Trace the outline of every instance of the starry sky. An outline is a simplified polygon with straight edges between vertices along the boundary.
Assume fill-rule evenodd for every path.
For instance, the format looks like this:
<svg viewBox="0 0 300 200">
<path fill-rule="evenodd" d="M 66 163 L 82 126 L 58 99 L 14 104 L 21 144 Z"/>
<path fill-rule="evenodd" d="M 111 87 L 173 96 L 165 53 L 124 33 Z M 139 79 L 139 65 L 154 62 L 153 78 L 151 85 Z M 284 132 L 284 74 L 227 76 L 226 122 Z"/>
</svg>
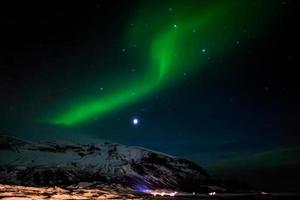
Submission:
<svg viewBox="0 0 300 200">
<path fill-rule="evenodd" d="M 94 0 L 80 3 L 42 1 L 38 3 L 1 3 L 0 10 L 1 36 L 0 40 L 1 44 L 0 64 L 1 70 L 0 126 L 3 133 L 33 140 L 68 140 L 76 142 L 94 142 L 98 140 L 107 140 L 129 145 L 142 146 L 193 160 L 207 167 L 219 162 L 221 167 L 228 160 L 246 157 L 252 160 L 266 156 L 276 165 L 286 164 L 299 155 L 299 131 L 298 120 L 300 116 L 296 47 L 298 47 L 297 6 L 294 0 L 247 0 L 243 1 L 229 0 L 198 1 L 194 0 L 138 1 Z M 273 159 L 287 151 L 292 159 Z"/>
</svg>

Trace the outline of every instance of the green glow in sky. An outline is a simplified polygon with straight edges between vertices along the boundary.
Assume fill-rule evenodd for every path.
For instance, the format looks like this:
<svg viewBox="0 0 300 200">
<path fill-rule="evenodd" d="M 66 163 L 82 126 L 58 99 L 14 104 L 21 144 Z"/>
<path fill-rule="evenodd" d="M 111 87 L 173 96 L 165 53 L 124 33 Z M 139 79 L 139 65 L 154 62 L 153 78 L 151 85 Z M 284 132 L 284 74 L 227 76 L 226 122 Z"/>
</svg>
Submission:
<svg viewBox="0 0 300 200">
<path fill-rule="evenodd" d="M 168 1 L 157 3 L 146 2 L 141 5 L 133 19 L 129 20 L 129 24 L 134 24 L 128 30 L 124 30 L 125 38 L 125 42 L 134 41 L 144 48 L 142 53 L 145 60 L 145 73 L 138 78 L 131 80 L 131 83 L 113 83 L 118 85 L 115 90 L 103 96 L 88 95 L 75 101 L 72 105 L 66 106 L 66 108 L 54 113 L 52 117 L 46 120 L 52 124 L 58 124 L 71 126 L 83 123 L 88 122 L 96 117 L 100 117 L 116 109 L 120 109 L 160 90 L 174 83 L 179 81 L 182 76 L 187 73 L 192 73 L 201 72 L 201 67 L 212 59 L 217 59 L 220 55 L 224 56 L 229 51 L 233 51 L 235 48 L 236 41 L 243 41 L 247 33 L 257 30 L 259 20 L 263 15 L 267 0 L 256 6 L 256 10 L 249 10 L 250 0 L 244 1 L 214 1 L 205 4 L 200 1 Z"/>
</svg>

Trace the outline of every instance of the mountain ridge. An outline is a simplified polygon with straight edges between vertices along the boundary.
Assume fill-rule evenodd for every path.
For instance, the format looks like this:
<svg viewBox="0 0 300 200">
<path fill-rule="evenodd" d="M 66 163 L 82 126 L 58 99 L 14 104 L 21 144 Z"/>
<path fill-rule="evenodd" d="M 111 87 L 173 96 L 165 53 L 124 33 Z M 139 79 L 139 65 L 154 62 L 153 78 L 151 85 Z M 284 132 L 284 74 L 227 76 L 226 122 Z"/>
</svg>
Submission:
<svg viewBox="0 0 300 200">
<path fill-rule="evenodd" d="M 158 188 L 174 189 L 185 191 L 196 191 L 201 190 L 201 186 L 209 184 L 211 179 L 207 172 L 197 164 L 187 160 L 166 154 L 139 147 L 133 147 L 107 142 L 103 142 L 95 144 L 76 144 L 68 142 L 34 142 L 21 140 L 15 137 L 0 135 L 0 182 L 4 183 L 15 184 L 40 186 L 55 185 L 66 185 L 75 184 L 81 182 L 89 182 L 96 181 L 122 184 L 138 190 Z"/>
</svg>

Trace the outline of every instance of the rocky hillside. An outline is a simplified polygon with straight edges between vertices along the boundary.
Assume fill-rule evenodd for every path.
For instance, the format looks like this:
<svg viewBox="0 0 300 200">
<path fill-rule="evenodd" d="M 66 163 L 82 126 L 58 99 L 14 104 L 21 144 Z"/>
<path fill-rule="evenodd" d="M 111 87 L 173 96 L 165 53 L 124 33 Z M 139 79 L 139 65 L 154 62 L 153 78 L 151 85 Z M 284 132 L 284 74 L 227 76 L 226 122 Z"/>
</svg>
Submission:
<svg viewBox="0 0 300 200">
<path fill-rule="evenodd" d="M 86 182 L 98 181 L 103 182 L 123 184 L 139 191 L 158 188 L 173 189 L 184 191 L 200 191 L 203 186 L 210 184 L 210 178 L 206 172 L 198 165 L 190 161 L 161 153 L 138 147 L 132 147 L 105 142 L 97 144 L 82 145 L 70 143 L 54 142 L 49 142 L 37 143 L 21 140 L 10 136 L 0 135 L 0 183 L 17 184 L 37 186 L 69 185 L 85 181 Z"/>
</svg>

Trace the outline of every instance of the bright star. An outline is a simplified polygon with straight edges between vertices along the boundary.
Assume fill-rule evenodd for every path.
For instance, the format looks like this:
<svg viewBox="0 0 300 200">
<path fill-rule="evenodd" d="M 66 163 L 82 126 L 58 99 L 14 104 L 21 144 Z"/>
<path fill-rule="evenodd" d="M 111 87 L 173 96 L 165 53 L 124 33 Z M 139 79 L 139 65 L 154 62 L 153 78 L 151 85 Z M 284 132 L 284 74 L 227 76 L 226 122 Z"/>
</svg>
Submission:
<svg viewBox="0 0 300 200">
<path fill-rule="evenodd" d="M 134 118 L 132 121 L 134 125 L 137 125 L 139 122 L 138 118 Z"/>
</svg>

